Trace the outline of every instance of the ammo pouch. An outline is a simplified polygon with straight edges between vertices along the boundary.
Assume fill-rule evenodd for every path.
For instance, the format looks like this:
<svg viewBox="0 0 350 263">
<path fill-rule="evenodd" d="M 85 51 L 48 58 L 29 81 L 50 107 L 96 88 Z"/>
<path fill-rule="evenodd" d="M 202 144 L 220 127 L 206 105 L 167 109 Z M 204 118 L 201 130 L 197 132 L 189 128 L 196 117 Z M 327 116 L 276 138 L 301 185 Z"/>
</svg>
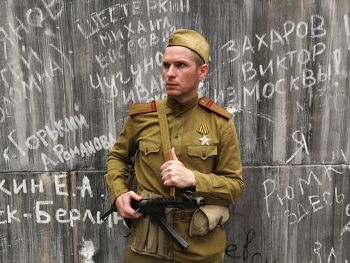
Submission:
<svg viewBox="0 0 350 263">
<path fill-rule="evenodd" d="M 213 229 L 217 226 L 226 223 L 229 218 L 229 210 L 226 206 L 212 205 L 204 205 L 196 210 L 193 215 L 190 223 L 189 230 L 189 234 L 192 238 L 192 236 L 203 236 Z"/>
<path fill-rule="evenodd" d="M 173 245 L 171 239 L 167 235 L 160 227 L 159 225 L 151 220 L 150 216 L 145 214 L 141 217 L 133 222 L 133 233 L 131 237 L 131 250 L 137 253 L 166 259 L 172 259 L 173 254 L 172 251 Z M 141 192 L 141 196 L 146 199 L 150 199 L 157 198 L 161 197 L 161 196 L 149 191 L 144 190 Z M 165 208 L 165 217 L 168 222 L 171 226 L 173 225 L 172 208 Z"/>
</svg>

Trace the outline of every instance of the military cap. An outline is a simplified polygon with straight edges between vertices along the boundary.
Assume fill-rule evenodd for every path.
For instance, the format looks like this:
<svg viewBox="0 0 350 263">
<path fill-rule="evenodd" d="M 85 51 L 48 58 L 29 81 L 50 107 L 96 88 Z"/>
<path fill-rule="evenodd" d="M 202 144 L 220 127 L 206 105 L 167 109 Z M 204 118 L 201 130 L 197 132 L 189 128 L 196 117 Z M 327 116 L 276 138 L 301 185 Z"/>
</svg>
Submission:
<svg viewBox="0 0 350 263">
<path fill-rule="evenodd" d="M 168 46 L 182 46 L 190 49 L 196 53 L 202 58 L 205 63 L 208 63 L 209 60 L 210 48 L 208 43 L 204 36 L 198 32 L 193 30 L 183 29 L 178 29 L 170 34 L 167 47 Z"/>
</svg>

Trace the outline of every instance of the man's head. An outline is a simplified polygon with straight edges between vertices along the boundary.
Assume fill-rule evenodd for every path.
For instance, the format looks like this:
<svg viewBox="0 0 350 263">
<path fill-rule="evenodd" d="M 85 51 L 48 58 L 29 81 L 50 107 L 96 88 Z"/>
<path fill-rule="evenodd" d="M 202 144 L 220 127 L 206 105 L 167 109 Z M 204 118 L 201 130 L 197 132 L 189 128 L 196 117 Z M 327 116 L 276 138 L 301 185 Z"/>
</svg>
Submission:
<svg viewBox="0 0 350 263">
<path fill-rule="evenodd" d="M 208 64 L 210 49 L 207 40 L 198 32 L 191 30 L 180 29 L 175 31 L 170 35 L 168 44 L 164 51 L 163 64 L 163 78 L 165 82 L 168 96 L 172 97 L 181 103 L 184 103 L 198 96 L 198 88 L 200 81 L 204 79 L 208 71 Z"/>
<path fill-rule="evenodd" d="M 179 29 L 170 34 L 168 45 L 166 46 L 182 46 L 187 48 L 191 50 L 197 54 L 203 61 L 206 65 L 209 62 L 210 48 L 208 43 L 204 36 L 198 32 L 193 30 L 181 29 Z"/>
</svg>

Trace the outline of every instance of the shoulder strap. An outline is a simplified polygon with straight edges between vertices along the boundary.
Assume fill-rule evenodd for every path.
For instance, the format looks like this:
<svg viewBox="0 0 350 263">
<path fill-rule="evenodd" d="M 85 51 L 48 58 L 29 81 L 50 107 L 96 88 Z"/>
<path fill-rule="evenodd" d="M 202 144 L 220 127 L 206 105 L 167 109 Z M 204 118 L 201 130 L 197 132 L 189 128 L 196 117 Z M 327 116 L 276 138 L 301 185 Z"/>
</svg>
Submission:
<svg viewBox="0 0 350 263">
<path fill-rule="evenodd" d="M 171 147 L 169 131 L 167 117 L 166 115 L 164 101 L 160 100 L 156 102 L 158 116 L 160 128 L 161 139 L 163 147 L 164 157 L 165 161 L 171 160 Z"/>
<path fill-rule="evenodd" d="M 157 111 L 157 109 L 155 101 L 154 101 L 147 103 L 143 103 L 129 104 L 128 107 L 128 114 L 129 116 L 133 116 L 141 114 L 153 112 Z"/>
<path fill-rule="evenodd" d="M 198 100 L 198 104 L 203 107 L 213 112 L 214 112 L 220 116 L 224 117 L 226 119 L 230 119 L 231 117 L 231 113 L 230 113 L 224 109 L 213 102 L 213 101 L 206 97 L 203 97 Z"/>
<path fill-rule="evenodd" d="M 160 132 L 163 149 L 163 152 L 165 161 L 167 161 L 172 160 L 171 151 L 171 147 L 169 131 L 167 118 L 165 110 L 165 100 L 157 100 L 156 105 L 158 116 L 160 128 Z M 175 187 L 171 187 L 170 190 L 170 196 L 175 197 Z"/>
</svg>

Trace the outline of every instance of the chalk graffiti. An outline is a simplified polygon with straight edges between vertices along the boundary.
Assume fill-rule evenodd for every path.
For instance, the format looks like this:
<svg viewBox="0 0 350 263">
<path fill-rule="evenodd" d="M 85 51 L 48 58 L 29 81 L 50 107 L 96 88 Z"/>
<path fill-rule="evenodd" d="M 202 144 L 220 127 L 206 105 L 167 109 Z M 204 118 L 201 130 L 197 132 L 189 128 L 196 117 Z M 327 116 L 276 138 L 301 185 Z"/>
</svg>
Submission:
<svg viewBox="0 0 350 263">
<path fill-rule="evenodd" d="M 349 22 L 349 18 L 347 14 L 345 14 L 343 18 L 344 18 L 344 25 L 347 37 L 348 49 L 349 51 L 350 49 L 350 31 Z"/>
<path fill-rule="evenodd" d="M 34 220 L 35 223 L 40 224 L 47 224 L 55 220 L 55 222 L 63 224 L 69 224 L 72 228 L 77 221 L 86 222 L 93 224 L 102 224 L 105 222 L 101 220 L 102 211 L 91 212 L 91 209 L 84 209 L 80 210 L 76 208 L 58 208 L 53 211 L 54 205 L 55 205 L 53 200 L 36 200 L 31 211 L 19 211 L 13 208 L 8 203 L 4 209 L 0 209 L 0 225 L 5 224 L 20 223 L 24 220 Z M 2 179 L 0 182 L 0 193 L 6 196 L 42 194 L 46 193 L 51 194 L 51 187 L 47 187 L 43 179 L 24 179 L 20 180 L 12 179 Z M 96 198 L 94 194 L 88 177 L 84 175 L 81 185 L 77 185 L 72 193 L 67 190 L 67 176 L 66 172 L 61 174 L 54 174 L 52 178 L 54 190 L 54 194 L 58 197 L 66 197 L 73 196 L 76 198 Z M 113 213 L 113 215 L 109 217 L 107 223 L 110 228 L 122 220 L 117 213 Z"/>
<path fill-rule="evenodd" d="M 16 107 L 24 101 L 37 94 L 42 94 L 49 84 L 58 76 L 65 76 L 65 72 L 73 79 L 73 72 L 70 61 L 61 46 L 57 46 L 53 43 L 48 44 L 49 49 L 48 52 L 49 56 L 41 54 L 31 46 L 26 43 L 27 36 L 29 38 L 34 30 L 40 30 L 45 37 L 50 41 L 56 37 L 56 32 L 58 27 L 51 27 L 50 20 L 56 21 L 60 18 L 64 10 L 64 2 L 61 0 L 41 0 L 41 6 L 29 8 L 25 11 L 23 18 L 16 16 L 13 22 L 9 20 L 8 27 L 0 26 L 0 56 L 4 61 L 0 70 L 0 87 L 7 91 L 0 101 L 0 123 L 6 122 L 7 118 L 11 118 Z"/>
<path fill-rule="evenodd" d="M 34 211 L 19 213 L 17 209 L 12 209 L 8 204 L 5 209 L 0 211 L 0 225 L 5 224 L 20 223 L 25 220 L 31 220 L 33 219 L 35 223 L 40 224 L 48 224 L 52 222 L 63 224 L 68 224 L 72 227 L 74 227 L 76 222 L 82 222 L 86 223 L 88 222 L 94 225 L 96 224 L 100 225 L 105 222 L 101 219 L 102 211 L 93 212 L 89 209 L 80 210 L 75 208 L 69 209 L 63 208 L 59 208 L 53 211 L 53 207 L 54 203 L 52 200 L 46 200 L 44 201 L 36 201 L 34 205 Z M 109 217 L 107 223 L 109 228 L 111 228 L 123 219 L 118 216 L 116 212 L 113 215 Z"/>
<path fill-rule="evenodd" d="M 85 158 L 94 154 L 99 151 L 104 150 L 110 150 L 113 145 L 114 145 L 115 141 L 115 137 L 109 133 L 108 136 L 104 135 L 99 136 L 87 141 L 81 142 L 77 145 L 73 147 L 66 148 L 61 144 L 56 144 L 53 148 L 52 156 L 45 153 L 41 153 L 41 159 L 44 166 L 45 170 L 49 170 L 49 166 L 53 167 L 58 165 L 60 163 L 64 163 L 72 160 L 76 158 Z"/>
<path fill-rule="evenodd" d="M 108 150 L 115 144 L 115 136 L 110 133 L 107 135 L 103 134 L 78 143 L 72 146 L 67 146 L 61 143 L 57 143 L 59 138 L 63 138 L 68 133 L 79 130 L 86 129 L 90 127 L 85 118 L 84 115 L 80 114 L 67 117 L 58 121 L 54 121 L 52 126 L 46 125 L 43 128 L 36 131 L 31 135 L 24 139 L 21 144 L 15 135 L 17 130 L 12 130 L 7 137 L 13 148 L 10 155 L 10 145 L 3 152 L 3 158 L 8 162 L 13 158 L 17 158 L 17 154 L 12 152 L 16 149 L 19 154 L 23 156 L 27 156 L 29 151 L 40 151 L 41 160 L 45 170 L 49 170 L 49 168 L 57 166 L 58 164 L 67 162 L 77 158 L 85 158 L 94 155 L 97 151 Z M 45 149 L 53 149 L 50 153 L 42 152 L 43 147 Z"/>
<path fill-rule="evenodd" d="M 41 0 L 45 10 L 43 10 L 39 7 L 30 8 L 25 12 L 24 17 L 24 21 L 20 17 L 16 17 L 16 22 L 19 23 L 15 25 L 11 22 L 8 24 L 9 30 L 1 26 L 0 27 L 0 32 L 3 37 L 0 40 L 2 43 L 1 47 L 5 58 L 7 61 L 7 51 L 8 45 L 14 46 L 15 42 L 23 39 L 23 33 L 29 34 L 31 28 L 38 28 L 43 29 L 45 24 L 45 18 L 44 11 L 46 10 L 52 20 L 56 20 L 63 14 L 64 5 L 62 0 L 50 0 L 50 4 L 45 0 Z M 47 29 L 43 32 L 47 36 L 54 36 L 53 32 Z"/>
<path fill-rule="evenodd" d="M 305 137 L 303 133 L 299 130 L 298 130 L 294 132 L 293 131 L 292 137 L 293 141 L 297 144 L 298 148 L 294 153 L 286 162 L 288 164 L 293 159 L 294 159 L 297 154 L 302 151 L 303 152 L 305 152 L 308 156 L 309 154 L 309 152 Z"/>
<path fill-rule="evenodd" d="M 159 52 L 159 51 L 154 54 L 156 55 L 149 58 L 146 57 L 143 59 L 143 63 L 132 64 L 132 63 L 128 66 L 127 67 L 127 74 L 136 75 L 141 73 L 142 72 L 146 74 L 157 66 L 162 66 L 163 53 Z M 117 55 L 116 51 L 113 49 L 108 49 L 107 54 L 109 55 L 95 55 L 95 57 L 100 67 L 103 69 L 115 63 L 119 62 L 119 58 L 125 58 L 125 56 L 118 52 L 118 56 Z M 121 74 L 120 72 L 116 75 Z M 119 56 L 123 56 L 121 57 L 117 57 Z"/>
<path fill-rule="evenodd" d="M 34 94 L 42 94 L 47 84 L 51 82 L 59 75 L 63 76 L 65 72 L 69 73 L 71 78 L 73 78 L 73 71 L 68 57 L 57 47 L 53 44 L 48 45 L 53 55 L 44 59 L 40 57 L 39 53 L 31 48 L 26 51 L 26 54 L 19 54 L 19 61 L 10 61 L 5 66 L 0 69 L 0 86 L 4 87 L 8 94 L 7 96 L 3 96 L 0 102 L 0 123 L 4 122 L 6 118 L 11 117 L 14 109 L 25 100 L 29 99 Z M 24 69 L 28 75 L 26 79 L 24 76 Z M 54 58 L 54 53 L 60 58 L 58 59 Z M 64 68 L 69 69 L 64 72 Z"/>
<path fill-rule="evenodd" d="M 337 256 L 336 250 L 332 247 L 329 251 L 324 252 L 327 253 L 327 259 L 325 262 L 329 263 L 334 262 L 341 262 L 348 263 L 349 261 L 348 259 L 344 259 L 344 261 L 339 261 L 340 253 L 338 256 L 339 256 L 337 260 Z M 322 243 L 318 241 L 317 240 L 314 244 L 315 246 L 313 250 L 313 251 L 317 257 L 316 263 L 317 262 L 322 263 L 322 255 L 321 250 L 324 250 L 323 247 Z M 311 263 L 313 262 L 312 260 Z"/>
<path fill-rule="evenodd" d="M 223 65 L 232 63 L 240 60 L 240 72 L 243 83 L 243 106 L 248 107 L 254 99 L 259 102 L 265 100 L 271 100 L 277 96 L 284 96 L 288 93 L 308 89 L 312 89 L 317 92 L 308 92 L 309 100 L 312 101 L 314 96 L 318 96 L 323 97 L 324 101 L 319 104 L 320 107 L 329 107 L 339 112 L 343 112 L 349 107 L 349 103 L 346 99 L 346 95 L 337 89 L 337 94 L 332 94 L 322 95 L 329 90 L 334 91 L 333 87 L 337 84 L 344 73 L 341 68 L 341 48 L 334 48 L 326 64 L 321 63 L 323 57 L 329 53 L 327 45 L 321 40 L 326 36 L 327 31 L 324 17 L 317 15 L 312 15 L 308 21 L 301 21 L 295 22 L 289 20 L 283 23 L 279 30 L 272 29 L 268 32 L 260 34 L 256 34 L 252 37 L 245 35 L 239 47 L 234 39 L 230 39 L 220 47 L 224 61 Z M 314 39 L 314 43 L 308 48 L 295 48 L 292 44 L 291 40 L 297 39 L 304 40 L 309 36 Z M 269 59 L 261 64 L 259 64 L 256 59 L 250 61 L 249 57 L 255 57 L 256 53 L 269 52 Z M 348 18 L 346 14 L 344 17 L 347 32 L 349 32 Z M 298 109 L 303 109 L 298 101 L 296 101 Z M 286 77 L 284 72 L 294 71 Z M 272 51 L 284 49 L 284 53 Z M 295 71 L 296 65 L 300 66 L 300 70 Z M 347 33 L 348 39 L 350 39 L 350 33 Z M 267 76 L 270 81 L 264 81 Z M 310 63 L 313 67 L 309 67 Z"/>
<path fill-rule="evenodd" d="M 94 214 L 90 209 L 86 209 L 82 211 L 78 209 L 74 208 L 70 209 L 63 208 L 59 208 L 54 211 L 54 218 L 52 215 L 52 208 L 55 203 L 51 200 L 47 200 L 43 201 L 36 201 L 34 207 L 34 212 L 25 212 L 21 214 L 15 209 L 11 209 L 10 205 L 7 205 L 5 210 L 0 210 L 0 225 L 3 224 L 19 223 L 24 220 L 29 220 L 33 218 L 37 224 L 47 224 L 55 220 L 55 222 L 63 224 L 68 224 L 72 227 L 74 227 L 76 221 L 86 222 L 90 222 L 92 224 L 101 224 L 105 222 L 101 220 L 101 213 L 102 212 L 98 211 Z M 122 219 L 117 219 L 116 224 L 117 222 Z M 114 220 L 113 224 L 115 224 Z"/>
<path fill-rule="evenodd" d="M 346 232 L 350 232 L 350 204 L 349 204 L 346 206 L 345 213 L 349 220 L 342 229 L 341 232 L 341 236 L 343 236 Z"/>
<path fill-rule="evenodd" d="M 119 71 L 115 74 L 107 76 L 102 76 L 96 72 L 94 76 L 90 73 L 89 79 L 91 88 L 95 90 L 99 90 L 101 94 L 105 94 L 107 98 L 107 101 L 122 96 L 124 104 L 143 101 L 147 101 L 150 99 L 155 99 L 164 97 L 165 93 L 164 87 L 164 82 L 161 73 L 153 74 L 154 69 L 162 67 L 162 60 L 163 56 L 161 52 L 156 52 L 155 56 L 149 58 L 145 57 L 141 63 L 130 64 L 124 71 Z M 146 87 L 143 79 L 146 75 L 149 80 L 150 84 Z"/>
<path fill-rule="evenodd" d="M 252 44 L 253 40 L 251 40 L 249 36 L 244 36 L 243 44 L 242 47 L 235 47 L 235 41 L 232 39 L 226 42 L 221 48 L 226 51 L 227 55 L 227 62 L 231 63 L 238 59 L 238 58 L 246 56 L 248 52 L 253 53 L 262 51 L 264 48 L 267 49 L 273 50 L 279 47 L 289 45 L 290 41 L 289 39 L 294 33 L 294 36 L 300 39 L 305 39 L 310 31 L 312 38 L 320 39 L 326 35 L 326 30 L 323 16 L 316 15 L 312 15 L 308 24 L 306 21 L 300 21 L 296 23 L 293 21 L 288 21 L 284 22 L 281 28 L 283 28 L 282 32 L 279 32 L 274 29 L 271 29 L 270 32 L 261 34 L 262 35 L 255 34 L 254 39 L 258 41 L 257 48 L 255 50 Z"/>
<path fill-rule="evenodd" d="M 158 76 L 151 75 L 148 77 L 150 80 L 150 86 L 146 87 L 142 80 L 141 75 L 137 75 L 134 80 L 132 87 L 129 91 L 122 89 L 120 85 L 117 85 L 115 76 L 111 78 L 103 77 L 101 80 L 100 75 L 96 74 L 97 82 L 92 83 L 92 78 L 90 74 L 90 82 L 93 89 L 98 90 L 103 94 L 105 94 L 108 99 L 105 100 L 110 101 L 117 97 L 122 98 L 124 105 L 136 102 L 147 101 L 152 98 L 157 99 L 161 98 L 165 96 L 164 82 L 160 73 Z"/>
<path fill-rule="evenodd" d="M 290 225 L 297 224 L 307 216 L 335 205 L 343 205 L 346 201 L 346 194 L 335 187 L 331 190 L 325 190 L 315 193 L 310 193 L 310 187 L 315 184 L 321 187 L 333 181 L 332 172 L 341 175 L 345 173 L 341 170 L 337 170 L 330 166 L 324 166 L 324 170 L 322 174 L 317 174 L 313 171 L 310 171 L 306 179 L 300 178 L 297 180 L 296 185 L 291 185 L 283 186 L 279 184 L 273 179 L 266 179 L 263 183 L 264 197 L 267 215 L 270 219 L 271 215 L 270 208 L 272 203 L 282 207 L 284 207 L 283 214 L 288 220 Z M 298 200 L 294 206 L 290 206 L 290 201 L 294 201 Z M 299 200 L 301 195 L 305 201 Z"/>
<path fill-rule="evenodd" d="M 326 46 L 322 41 L 313 45 L 311 53 L 309 50 L 303 49 L 287 51 L 283 57 L 277 56 L 275 61 L 272 57 L 267 63 L 266 62 L 267 66 L 259 65 L 255 69 L 253 62 L 249 61 L 242 64 L 241 69 L 244 81 L 247 82 L 256 78 L 263 77 L 270 72 L 271 76 L 274 72 L 274 71 L 289 70 L 297 63 L 301 65 L 306 65 L 312 62 L 316 62 L 317 57 L 324 53 L 326 50 Z M 305 72 L 303 72 L 303 78 L 302 85 L 307 87 L 311 85 L 306 82 Z M 307 70 L 310 71 L 310 69 Z"/>
<path fill-rule="evenodd" d="M 165 42 L 169 35 L 169 33 L 176 28 L 168 22 L 167 17 L 157 20 L 159 25 L 159 21 L 163 21 L 163 25 L 156 28 L 152 27 L 149 29 L 142 27 L 144 29 L 139 32 L 135 32 L 136 36 L 134 37 L 127 36 L 123 36 L 123 33 L 119 29 L 117 33 L 110 31 L 105 32 L 104 35 L 100 35 L 99 39 L 101 43 L 105 48 L 105 50 L 94 56 L 97 63 L 100 68 L 103 69 L 112 65 L 116 65 L 120 60 L 124 60 L 128 56 L 135 54 L 139 54 L 143 51 L 156 46 Z M 158 51 L 155 56 L 157 60 L 159 56 Z M 148 61 L 143 64 L 148 64 Z M 152 31 L 157 30 L 156 33 Z"/>
<path fill-rule="evenodd" d="M 5 194 L 7 196 L 11 196 L 21 194 L 33 194 L 49 192 L 52 189 L 45 189 L 45 185 L 44 180 L 40 179 L 36 180 L 32 178 L 33 179 L 25 179 L 20 180 L 12 179 L 2 179 L 0 182 L 0 193 Z M 68 176 L 65 172 L 61 174 L 54 174 L 52 177 L 55 195 L 60 196 L 69 196 L 69 193 L 67 189 L 66 181 Z M 76 191 L 77 189 L 80 197 L 84 198 L 87 196 L 91 198 L 94 196 L 88 177 L 84 176 L 82 182 L 81 186 L 76 186 Z M 5 184 L 8 184 L 8 187 L 5 187 Z"/>
<path fill-rule="evenodd" d="M 250 248 L 251 244 L 254 240 L 256 235 L 255 229 L 251 229 L 246 233 L 246 237 L 245 242 L 241 247 L 238 245 L 233 243 L 226 246 L 225 253 L 230 259 L 231 257 L 234 261 L 240 259 L 244 262 L 263 262 L 268 263 L 268 259 L 264 259 L 264 254 L 261 252 L 257 251 L 251 252 Z M 279 262 L 279 259 L 274 259 L 271 263 L 275 263 Z"/>
<path fill-rule="evenodd" d="M 140 1 L 132 1 L 122 4 L 115 4 L 100 11 L 92 13 L 89 18 L 83 21 L 77 20 L 76 23 L 79 31 L 85 39 L 91 38 L 104 29 L 118 22 L 127 21 L 127 17 L 140 15 L 147 13 L 150 18 L 153 15 L 177 12 L 184 13 L 189 13 L 189 0 L 174 0 L 170 1 L 156 0 L 147 0 L 145 6 L 142 6 Z M 160 30 L 160 24 L 166 22 L 159 20 L 151 21 L 147 24 L 139 20 L 136 22 L 129 22 L 122 26 L 124 34 L 119 29 L 117 34 L 121 36 L 124 40 L 124 35 L 129 38 L 132 36 L 141 32 L 145 32 L 147 27 L 151 32 L 156 29 Z"/>
<path fill-rule="evenodd" d="M 32 150 L 38 149 L 41 145 L 45 147 L 49 147 L 49 141 L 56 142 L 59 137 L 63 137 L 69 132 L 83 129 L 84 128 L 89 128 L 89 127 L 83 114 L 78 115 L 80 116 L 76 115 L 70 116 L 60 120 L 54 122 L 52 127 L 47 125 L 42 129 L 40 129 L 33 134 L 27 137 L 24 141 L 25 141 L 24 146 L 20 146 L 12 134 L 15 134 L 16 130 L 12 130 L 7 137 L 8 139 L 15 147 L 21 154 L 23 156 L 27 156 L 26 149 L 30 149 Z"/>
</svg>

